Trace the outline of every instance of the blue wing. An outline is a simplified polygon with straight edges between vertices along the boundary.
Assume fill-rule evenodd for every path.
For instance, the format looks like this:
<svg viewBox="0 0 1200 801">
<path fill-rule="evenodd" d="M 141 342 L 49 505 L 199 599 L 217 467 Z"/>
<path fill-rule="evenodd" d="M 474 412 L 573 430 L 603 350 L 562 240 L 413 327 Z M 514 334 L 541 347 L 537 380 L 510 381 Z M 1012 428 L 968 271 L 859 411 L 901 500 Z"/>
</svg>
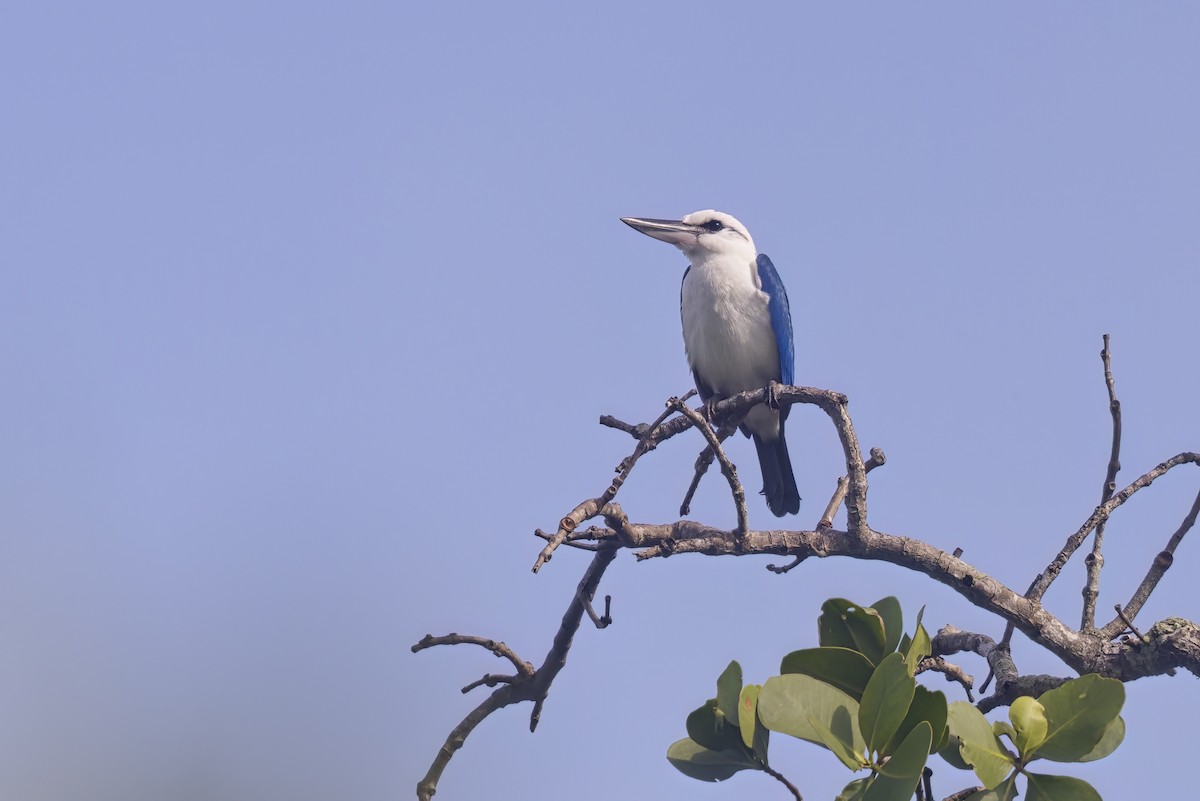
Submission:
<svg viewBox="0 0 1200 801">
<path fill-rule="evenodd" d="M 794 381 L 794 354 L 793 331 L 788 299 L 781 279 L 770 259 L 764 254 L 758 254 L 757 259 L 757 269 L 762 288 L 769 296 L 769 311 L 772 328 L 775 334 L 780 359 L 781 383 L 791 385 Z"/>
</svg>

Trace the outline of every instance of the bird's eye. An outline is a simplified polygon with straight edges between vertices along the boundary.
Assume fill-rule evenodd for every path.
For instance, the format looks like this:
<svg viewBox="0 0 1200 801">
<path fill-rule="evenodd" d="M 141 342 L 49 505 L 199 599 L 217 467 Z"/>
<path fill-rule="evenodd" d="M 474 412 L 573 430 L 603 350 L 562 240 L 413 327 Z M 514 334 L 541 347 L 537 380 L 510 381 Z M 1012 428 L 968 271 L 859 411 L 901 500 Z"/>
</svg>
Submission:
<svg viewBox="0 0 1200 801">
<path fill-rule="evenodd" d="M 711 232 L 716 232 L 722 230 L 724 226 L 720 221 L 714 219 L 705 223 L 702 227 Z"/>
</svg>

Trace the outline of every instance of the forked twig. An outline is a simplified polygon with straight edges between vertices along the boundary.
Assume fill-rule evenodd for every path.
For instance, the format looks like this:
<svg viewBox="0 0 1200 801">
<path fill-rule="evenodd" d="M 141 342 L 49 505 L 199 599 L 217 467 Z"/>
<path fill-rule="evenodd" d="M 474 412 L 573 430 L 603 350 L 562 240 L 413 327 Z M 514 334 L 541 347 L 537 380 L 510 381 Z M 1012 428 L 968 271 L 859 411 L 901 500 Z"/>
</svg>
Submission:
<svg viewBox="0 0 1200 801">
<path fill-rule="evenodd" d="M 725 453 L 717 436 L 709 423 L 700 413 L 689 407 L 681 400 L 675 399 L 672 403 L 676 411 L 687 417 L 702 434 L 708 442 L 708 447 L 713 450 L 721 466 L 722 473 L 728 481 L 735 505 L 737 520 L 736 536 L 740 539 L 748 529 L 748 514 L 744 489 L 738 477 L 736 468 Z"/>
</svg>

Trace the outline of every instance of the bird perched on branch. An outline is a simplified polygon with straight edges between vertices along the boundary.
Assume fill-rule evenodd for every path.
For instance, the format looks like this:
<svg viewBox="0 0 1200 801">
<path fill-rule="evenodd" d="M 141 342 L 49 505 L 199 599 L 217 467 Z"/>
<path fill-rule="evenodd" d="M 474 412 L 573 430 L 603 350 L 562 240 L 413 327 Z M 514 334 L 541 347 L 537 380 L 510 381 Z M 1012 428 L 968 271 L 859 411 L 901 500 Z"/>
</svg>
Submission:
<svg viewBox="0 0 1200 801">
<path fill-rule="evenodd" d="M 681 315 L 687 356 L 700 397 L 707 404 L 741 392 L 793 382 L 794 360 L 792 323 L 785 288 L 769 257 L 758 253 L 747 229 L 734 217 L 714 210 L 696 211 L 679 221 L 628 217 L 621 220 L 641 233 L 676 246 L 689 258 L 690 266 L 684 273 L 681 292 Z M 757 450 L 768 507 L 776 517 L 798 512 L 800 500 L 784 436 L 784 424 L 789 410 L 769 403 L 752 407 L 739 429 L 753 439 Z"/>
</svg>

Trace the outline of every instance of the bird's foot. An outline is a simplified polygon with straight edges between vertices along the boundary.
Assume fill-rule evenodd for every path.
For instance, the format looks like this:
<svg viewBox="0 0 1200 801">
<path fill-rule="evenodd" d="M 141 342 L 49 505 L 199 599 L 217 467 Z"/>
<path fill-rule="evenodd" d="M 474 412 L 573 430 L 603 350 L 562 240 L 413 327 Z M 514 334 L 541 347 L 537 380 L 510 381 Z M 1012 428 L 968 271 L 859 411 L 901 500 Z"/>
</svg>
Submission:
<svg viewBox="0 0 1200 801">
<path fill-rule="evenodd" d="M 779 410 L 780 406 L 778 395 L 778 388 L 782 385 L 773 380 L 766 387 L 766 402 L 767 407 L 773 410 Z"/>
<path fill-rule="evenodd" d="M 703 402 L 701 408 L 701 412 L 705 420 L 712 428 L 716 428 L 715 421 L 716 419 L 715 408 L 720 399 L 714 396 Z"/>
</svg>

